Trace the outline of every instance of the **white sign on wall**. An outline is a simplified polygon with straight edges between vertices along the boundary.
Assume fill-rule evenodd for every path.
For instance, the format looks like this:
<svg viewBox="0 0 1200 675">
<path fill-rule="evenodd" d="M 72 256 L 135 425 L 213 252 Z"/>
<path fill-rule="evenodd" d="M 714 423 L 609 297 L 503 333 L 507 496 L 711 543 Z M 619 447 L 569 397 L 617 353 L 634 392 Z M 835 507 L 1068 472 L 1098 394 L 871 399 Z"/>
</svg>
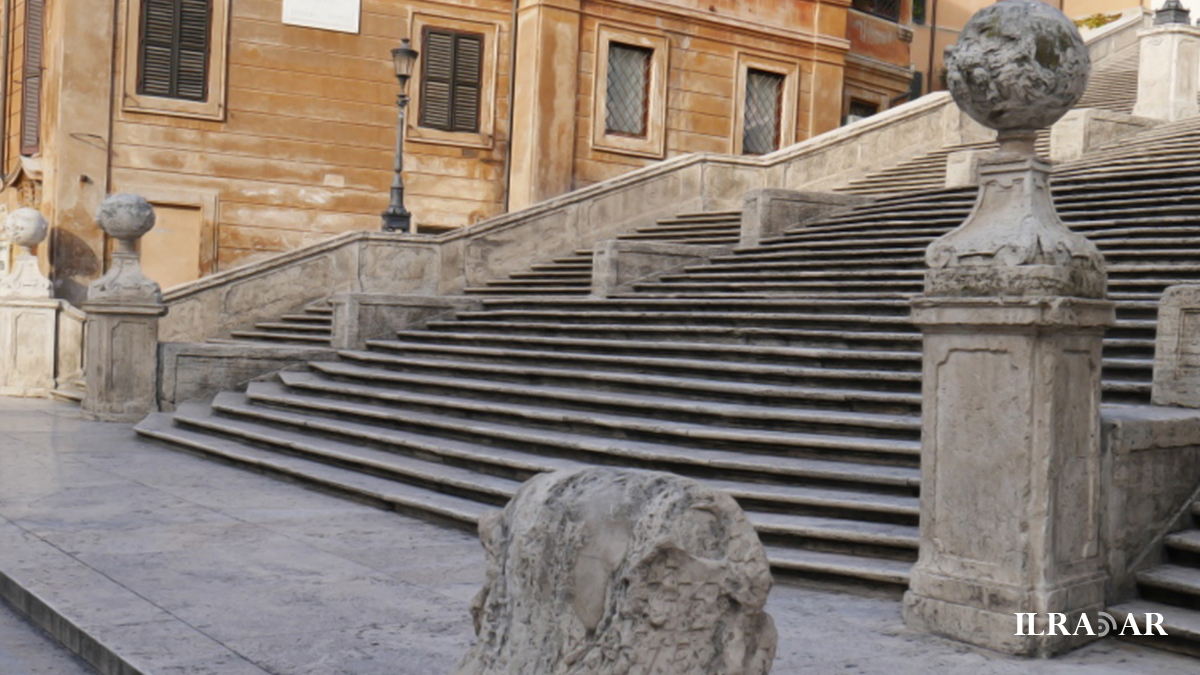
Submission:
<svg viewBox="0 0 1200 675">
<path fill-rule="evenodd" d="M 361 0 L 283 0 L 282 20 L 284 24 L 308 27 L 350 33 L 359 33 Z"/>
</svg>

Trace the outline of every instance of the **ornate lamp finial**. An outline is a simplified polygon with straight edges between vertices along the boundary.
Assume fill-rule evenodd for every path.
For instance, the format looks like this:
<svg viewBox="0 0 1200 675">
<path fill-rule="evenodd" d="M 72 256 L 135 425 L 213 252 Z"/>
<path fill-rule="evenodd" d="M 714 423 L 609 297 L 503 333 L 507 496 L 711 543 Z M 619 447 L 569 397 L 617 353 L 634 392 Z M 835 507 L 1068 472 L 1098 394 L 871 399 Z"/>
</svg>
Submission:
<svg viewBox="0 0 1200 675">
<path fill-rule="evenodd" d="M 927 251 L 926 296 L 992 297 L 1063 296 L 1103 298 L 1106 282 L 1103 260 L 1092 242 L 1065 227 L 1056 213 L 1048 186 L 1050 166 L 1035 156 L 1034 145 L 1037 131 L 1056 122 L 1081 98 L 1087 82 L 1091 59 L 1075 25 L 1056 9 L 1036 0 L 1006 0 L 979 10 L 965 26 L 957 43 L 946 50 L 947 82 L 957 104 L 976 121 L 998 131 L 999 152 L 980 163 L 980 192 L 974 210 L 961 226 L 934 242 Z"/>
<path fill-rule="evenodd" d="M 1155 12 L 1154 25 L 1179 24 L 1190 25 L 1190 11 L 1183 6 L 1179 0 L 1168 0 Z"/>
</svg>

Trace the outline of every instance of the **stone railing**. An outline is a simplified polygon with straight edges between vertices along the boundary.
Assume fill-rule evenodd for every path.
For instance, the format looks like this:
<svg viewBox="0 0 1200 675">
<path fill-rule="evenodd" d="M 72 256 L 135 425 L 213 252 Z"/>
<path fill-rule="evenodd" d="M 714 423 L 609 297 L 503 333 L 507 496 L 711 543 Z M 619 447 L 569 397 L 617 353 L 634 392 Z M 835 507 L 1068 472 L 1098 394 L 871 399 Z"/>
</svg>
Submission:
<svg viewBox="0 0 1200 675">
<path fill-rule="evenodd" d="M 1136 43 L 1139 31 L 1150 26 L 1153 13 L 1136 6 L 1125 11 L 1120 19 L 1099 28 L 1085 32 L 1084 35 L 1093 64 L 1097 64 L 1109 57 Z"/>
<path fill-rule="evenodd" d="M 466 228 L 435 236 L 350 233 L 170 289 L 164 294 L 169 310 L 160 327 L 162 341 L 195 341 L 227 335 L 230 330 L 283 314 L 318 299 L 345 292 L 449 295 L 520 270 L 535 261 L 565 255 L 681 212 L 740 208 L 744 192 L 757 188 L 827 190 L 942 145 L 988 138 L 990 133 L 959 112 L 948 94 L 939 92 L 759 158 L 695 153 L 679 156 Z"/>
</svg>

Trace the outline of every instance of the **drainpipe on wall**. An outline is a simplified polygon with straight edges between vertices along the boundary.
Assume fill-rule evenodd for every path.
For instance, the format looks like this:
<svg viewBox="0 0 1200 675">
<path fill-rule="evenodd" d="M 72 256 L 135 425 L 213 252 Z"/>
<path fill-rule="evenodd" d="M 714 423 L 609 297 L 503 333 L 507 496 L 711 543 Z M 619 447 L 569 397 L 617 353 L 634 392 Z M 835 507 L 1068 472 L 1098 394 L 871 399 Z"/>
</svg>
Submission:
<svg viewBox="0 0 1200 675">
<path fill-rule="evenodd" d="M 3 54 L 0 58 L 0 65 L 3 75 L 0 79 L 0 100 L 3 106 L 3 111 L 0 111 L 0 175 L 7 173 L 7 163 L 8 127 L 7 122 L 9 110 L 8 93 L 11 73 L 9 72 L 10 62 L 11 10 L 12 0 L 4 0 L 2 22 L 4 33 L 0 43 Z"/>
<path fill-rule="evenodd" d="M 932 0 L 932 4 L 929 23 L 930 38 L 929 41 L 929 50 L 926 89 L 925 93 L 933 93 L 934 79 L 935 75 L 933 71 L 935 59 L 937 20 L 938 0 Z"/>
</svg>

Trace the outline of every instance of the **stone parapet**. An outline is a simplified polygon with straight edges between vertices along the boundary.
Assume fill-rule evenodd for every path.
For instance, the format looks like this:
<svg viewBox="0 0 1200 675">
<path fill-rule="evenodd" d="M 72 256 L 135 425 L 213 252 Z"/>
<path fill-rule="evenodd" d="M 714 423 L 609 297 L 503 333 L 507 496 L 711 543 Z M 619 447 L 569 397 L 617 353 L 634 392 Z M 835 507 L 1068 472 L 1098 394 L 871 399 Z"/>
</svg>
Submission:
<svg viewBox="0 0 1200 675">
<path fill-rule="evenodd" d="M 1152 394 L 1152 401 L 1155 405 L 1200 408 L 1200 285 L 1178 285 L 1167 288 L 1159 302 Z"/>
<path fill-rule="evenodd" d="M 809 192 L 771 188 L 746 191 L 743 200 L 739 247 L 757 246 L 763 240 L 780 236 L 789 228 L 801 226 L 855 206 L 872 202 L 870 198 L 856 195 L 826 192 Z"/>
<path fill-rule="evenodd" d="M 1159 124 L 1158 120 L 1093 108 L 1077 109 L 1070 111 L 1051 128 L 1050 157 L 1051 162 L 1056 163 L 1072 161 L 1095 149 L 1112 143 L 1124 136 L 1141 131 Z"/>
<path fill-rule="evenodd" d="M 0 396 L 42 397 L 48 395 L 55 387 L 58 317 L 61 301 L 50 299 L 0 298 Z"/>
<path fill-rule="evenodd" d="M 422 328 L 430 321 L 451 319 L 457 311 L 480 308 L 481 304 L 478 300 L 459 296 L 431 296 L 397 295 L 381 293 L 348 293 L 333 296 L 330 300 L 333 310 L 333 335 L 332 344 L 335 349 L 366 349 L 368 339 L 395 338 L 395 331 Z"/>
<path fill-rule="evenodd" d="M 632 292 L 635 283 L 655 280 L 666 274 L 681 270 L 686 267 L 705 264 L 713 257 L 730 253 L 731 247 L 633 241 L 608 240 L 597 243 L 593 256 L 592 296 L 602 298 L 617 294 Z"/>
</svg>

